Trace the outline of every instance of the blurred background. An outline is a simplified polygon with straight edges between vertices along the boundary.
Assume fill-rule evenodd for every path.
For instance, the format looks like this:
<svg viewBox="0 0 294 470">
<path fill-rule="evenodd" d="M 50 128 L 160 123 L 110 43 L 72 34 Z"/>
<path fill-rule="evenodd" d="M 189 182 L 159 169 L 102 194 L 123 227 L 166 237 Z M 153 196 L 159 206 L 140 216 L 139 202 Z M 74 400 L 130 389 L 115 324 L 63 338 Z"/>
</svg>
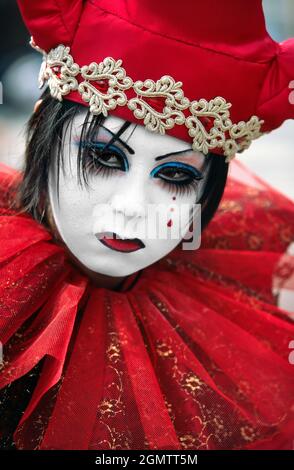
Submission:
<svg viewBox="0 0 294 470">
<path fill-rule="evenodd" d="M 33 110 L 34 103 L 38 98 L 40 94 L 38 87 L 38 75 L 42 57 L 29 46 L 29 35 L 24 26 L 20 17 L 15 0 L 0 0 L 0 79 L 3 97 L 0 106 L 0 160 L 14 167 L 21 169 L 23 162 L 25 124 Z M 236 158 L 243 162 L 256 173 L 286 195 L 294 200 L 294 121 L 288 120 L 276 131 L 253 142 L 250 148 Z M 289 37 L 294 37 L 294 0 L 263 0 L 267 28 L 272 37 L 277 41 L 281 41 Z"/>
</svg>

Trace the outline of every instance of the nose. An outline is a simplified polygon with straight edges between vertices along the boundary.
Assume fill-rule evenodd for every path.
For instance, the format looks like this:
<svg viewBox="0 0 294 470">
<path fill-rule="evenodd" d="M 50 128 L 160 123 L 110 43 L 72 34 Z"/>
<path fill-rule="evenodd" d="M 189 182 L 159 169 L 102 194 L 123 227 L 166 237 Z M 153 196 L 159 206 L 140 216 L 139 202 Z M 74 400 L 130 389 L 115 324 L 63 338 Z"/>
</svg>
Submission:
<svg viewBox="0 0 294 470">
<path fill-rule="evenodd" d="M 147 202 L 146 197 L 146 190 L 145 185 L 142 178 L 139 178 L 137 174 L 137 178 L 130 178 L 124 185 L 120 185 L 117 191 L 113 195 L 111 199 L 110 204 L 114 212 L 120 212 L 128 217 L 134 218 L 145 217 L 145 207 Z"/>
</svg>

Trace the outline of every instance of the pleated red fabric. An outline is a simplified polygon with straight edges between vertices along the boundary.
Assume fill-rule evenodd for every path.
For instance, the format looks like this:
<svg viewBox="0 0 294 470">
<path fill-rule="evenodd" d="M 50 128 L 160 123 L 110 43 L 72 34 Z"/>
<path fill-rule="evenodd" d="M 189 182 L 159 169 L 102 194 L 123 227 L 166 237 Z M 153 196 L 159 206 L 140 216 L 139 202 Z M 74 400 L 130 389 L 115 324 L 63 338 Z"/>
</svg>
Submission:
<svg viewBox="0 0 294 470">
<path fill-rule="evenodd" d="M 294 262 L 289 247 L 294 237 L 294 203 L 247 170 L 243 164 L 236 161 L 232 163 L 224 196 L 215 217 L 203 233 L 200 250 L 185 251 L 178 247 L 164 258 L 129 278 L 119 291 L 97 287 L 70 262 L 63 247 L 55 243 L 50 232 L 30 216 L 8 207 L 9 188 L 21 175 L 4 165 L 0 165 L 0 338 L 3 345 L 3 362 L 0 374 L 0 387 L 4 388 L 32 370 L 42 360 L 41 372 L 27 407 L 14 432 L 14 441 L 17 449 L 278 449 L 292 449 L 294 432 L 294 367 L 290 358 L 290 343 L 294 338 L 293 309 L 280 306 L 283 289 L 290 293 L 293 285 Z"/>
</svg>

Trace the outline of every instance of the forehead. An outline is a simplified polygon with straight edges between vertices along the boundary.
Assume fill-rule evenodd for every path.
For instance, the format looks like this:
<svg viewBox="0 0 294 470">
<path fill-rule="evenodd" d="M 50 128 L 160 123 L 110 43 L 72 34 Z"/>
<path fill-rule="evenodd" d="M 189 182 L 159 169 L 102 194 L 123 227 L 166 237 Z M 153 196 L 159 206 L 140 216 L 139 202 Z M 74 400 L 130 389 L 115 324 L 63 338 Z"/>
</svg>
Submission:
<svg viewBox="0 0 294 470">
<path fill-rule="evenodd" d="M 191 149 L 192 142 L 190 143 L 167 134 L 162 135 L 151 131 L 147 130 L 145 126 L 137 123 L 131 123 L 124 133 L 120 135 L 120 139 L 129 144 L 136 153 L 148 149 L 149 154 L 162 154 L 181 151 Z M 108 115 L 105 120 L 102 127 L 100 127 L 96 135 L 101 138 L 110 140 L 112 136 L 110 132 L 116 134 L 125 122 L 122 118 L 112 115 Z M 74 125 L 76 135 L 79 136 L 88 110 L 84 110 L 75 116 L 73 125 Z M 193 151 L 193 154 L 204 156 L 199 152 Z"/>
</svg>

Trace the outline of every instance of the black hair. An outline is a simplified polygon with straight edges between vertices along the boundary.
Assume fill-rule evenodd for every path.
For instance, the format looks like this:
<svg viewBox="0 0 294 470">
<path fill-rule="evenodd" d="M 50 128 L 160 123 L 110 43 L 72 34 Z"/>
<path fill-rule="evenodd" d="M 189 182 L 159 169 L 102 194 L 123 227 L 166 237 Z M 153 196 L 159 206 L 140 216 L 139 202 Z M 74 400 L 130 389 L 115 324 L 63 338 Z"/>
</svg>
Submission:
<svg viewBox="0 0 294 470">
<path fill-rule="evenodd" d="M 86 109 L 84 105 L 67 100 L 59 101 L 51 97 L 48 86 L 40 97 L 43 101 L 27 122 L 26 127 L 26 144 L 23 176 L 18 186 L 16 196 L 17 204 L 20 210 L 31 214 L 34 219 L 41 222 L 44 212 L 43 207 L 46 203 L 48 191 L 48 181 L 49 169 L 57 156 L 57 166 L 63 165 L 63 132 L 67 130 L 67 126 L 71 125 L 75 116 L 80 112 Z M 210 153 L 205 158 L 209 160 L 205 187 L 200 198 L 197 202 L 201 205 L 201 225 L 203 230 L 214 216 L 223 195 L 228 173 L 228 164 L 223 156 Z M 80 141 L 91 141 L 94 134 L 104 122 L 105 118 L 102 114 L 93 116 L 90 112 L 90 108 L 86 107 L 87 113 L 82 128 Z M 78 183 L 82 185 L 82 178 L 84 183 L 88 184 L 84 161 L 82 157 L 83 151 L 79 144 L 77 163 L 78 167 Z M 59 189 L 59 171 L 57 185 Z"/>
</svg>

